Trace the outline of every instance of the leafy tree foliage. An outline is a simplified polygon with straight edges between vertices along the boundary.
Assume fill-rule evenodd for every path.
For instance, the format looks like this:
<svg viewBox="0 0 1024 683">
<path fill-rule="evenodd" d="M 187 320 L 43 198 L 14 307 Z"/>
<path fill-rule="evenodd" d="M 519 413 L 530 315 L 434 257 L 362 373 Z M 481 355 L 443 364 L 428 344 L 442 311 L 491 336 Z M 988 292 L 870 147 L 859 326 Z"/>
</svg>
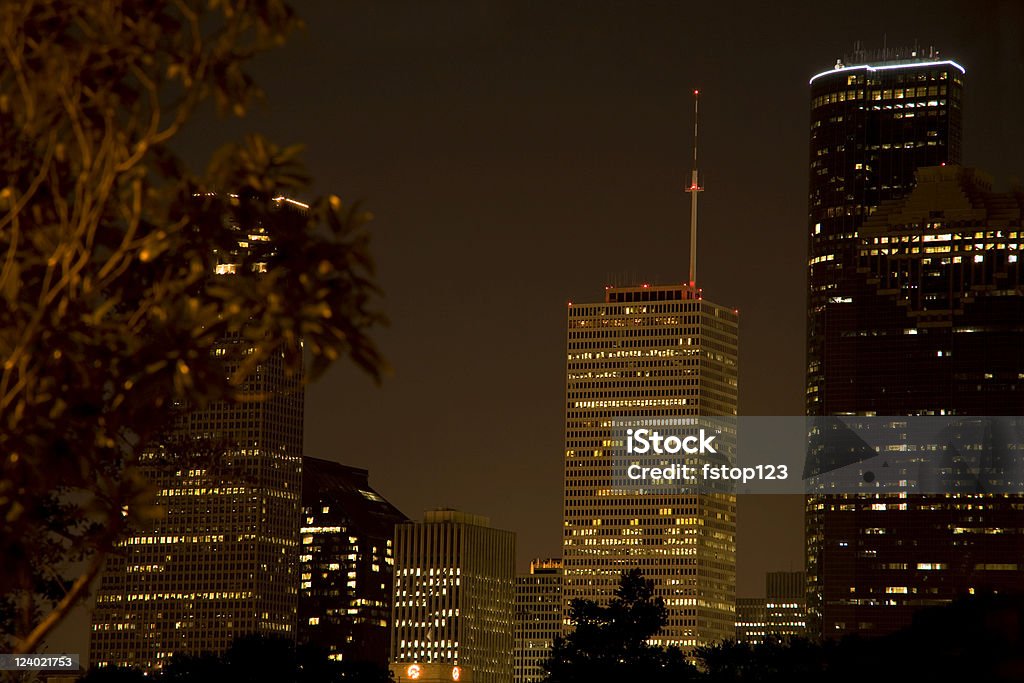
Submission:
<svg viewBox="0 0 1024 683">
<path fill-rule="evenodd" d="M 332 196 L 314 200 L 307 210 L 291 210 L 281 196 L 296 196 L 308 183 L 296 147 L 281 147 L 257 135 L 212 153 L 209 168 L 194 174 L 174 153 L 170 144 L 203 101 L 213 101 L 224 115 L 241 116 L 260 93 L 245 69 L 253 55 L 282 44 L 300 20 L 283 0 L 9 0 L 0 6 L 0 439 L 0 650 L 30 653 L 83 595 L 126 528 L 155 516 L 151 490 L 138 468 L 138 455 L 167 425 L 174 406 L 205 406 L 211 401 L 260 400 L 246 390 L 246 381 L 262 361 L 281 356 L 295 377 L 315 378 L 334 360 L 347 356 L 376 378 L 384 365 L 368 334 L 379 321 L 366 230 L 368 215 Z M 216 339 L 239 334 L 251 345 L 252 354 L 230 374 L 211 351 Z M 257 226 L 274 248 L 261 254 L 239 252 L 239 240 Z M 241 261 L 237 276 L 211 276 L 227 254 Z M 304 349 L 311 365 L 303 374 Z"/>
<path fill-rule="evenodd" d="M 643 578 L 639 569 L 623 573 L 615 598 L 605 608 L 592 601 L 574 600 L 571 606 L 571 617 L 574 627 L 570 634 L 555 641 L 551 657 L 546 664 L 546 683 L 599 683 L 607 681 L 641 681 L 648 682 L 692 680 L 697 676 L 696 670 L 687 662 L 678 648 L 664 649 L 647 643 L 667 623 L 667 612 L 662 599 L 654 597 L 653 582 Z"/>
</svg>

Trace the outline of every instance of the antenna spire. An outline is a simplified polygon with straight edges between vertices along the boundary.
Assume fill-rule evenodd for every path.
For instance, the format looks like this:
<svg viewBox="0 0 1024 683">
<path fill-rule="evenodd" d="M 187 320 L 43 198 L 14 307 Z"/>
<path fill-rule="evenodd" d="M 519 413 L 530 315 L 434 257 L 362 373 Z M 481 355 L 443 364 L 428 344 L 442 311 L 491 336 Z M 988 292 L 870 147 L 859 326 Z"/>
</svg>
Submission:
<svg viewBox="0 0 1024 683">
<path fill-rule="evenodd" d="M 695 89 L 693 93 L 694 99 L 694 124 L 693 147 L 693 166 L 691 176 L 691 185 L 685 189 L 691 196 L 690 244 L 689 263 L 689 284 L 691 288 L 696 287 L 697 222 L 697 193 L 704 191 L 698 182 L 698 116 L 699 90 Z"/>
</svg>

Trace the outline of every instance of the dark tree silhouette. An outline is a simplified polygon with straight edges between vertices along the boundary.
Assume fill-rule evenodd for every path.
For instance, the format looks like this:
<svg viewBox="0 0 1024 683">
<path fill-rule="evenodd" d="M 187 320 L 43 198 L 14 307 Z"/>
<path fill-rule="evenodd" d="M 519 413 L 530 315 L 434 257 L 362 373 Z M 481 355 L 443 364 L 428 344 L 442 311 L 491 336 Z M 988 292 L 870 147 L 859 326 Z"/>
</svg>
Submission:
<svg viewBox="0 0 1024 683">
<path fill-rule="evenodd" d="M 828 667 L 827 655 L 834 650 L 834 642 L 817 643 L 801 638 L 790 638 L 785 640 L 770 639 L 760 644 L 739 643 L 729 640 L 697 648 L 692 653 L 708 680 L 718 683 L 748 683 L 778 681 L 797 683 L 805 681 L 823 681 Z"/>
<path fill-rule="evenodd" d="M 653 582 L 644 579 L 639 569 L 623 573 L 615 598 L 605 608 L 592 601 L 573 600 L 570 615 L 575 628 L 566 637 L 556 639 L 551 656 L 545 666 L 547 673 L 544 683 L 599 683 L 607 681 L 642 681 L 648 683 L 687 681 L 697 677 L 697 672 L 686 660 L 678 648 L 665 649 L 651 645 L 647 641 L 661 630 L 667 620 L 667 612 L 662 599 L 654 597 Z"/>
<path fill-rule="evenodd" d="M 693 654 L 707 680 L 717 683 L 797 683 L 826 681 L 837 683 L 873 681 L 937 680 L 1024 681 L 1024 597 L 978 595 L 944 606 L 924 609 L 918 613 L 910 627 L 888 635 L 874 638 L 846 637 L 840 640 L 812 641 L 796 638 L 753 645 L 727 641 L 696 649 Z"/>
<path fill-rule="evenodd" d="M 237 681 L 247 683 L 388 683 L 393 680 L 387 669 L 373 664 L 329 660 L 327 650 L 309 646 L 296 647 L 287 639 L 256 635 L 238 637 L 223 654 L 176 655 L 158 672 L 146 678 L 139 670 L 113 667 L 93 668 L 78 680 L 82 683 L 141 683 L 146 680 L 155 683 L 220 683 L 226 681 Z"/>
<path fill-rule="evenodd" d="M 111 666 L 112 667 L 93 668 L 78 678 L 78 683 L 145 683 L 149 680 L 141 670 L 132 668 Z"/>
</svg>

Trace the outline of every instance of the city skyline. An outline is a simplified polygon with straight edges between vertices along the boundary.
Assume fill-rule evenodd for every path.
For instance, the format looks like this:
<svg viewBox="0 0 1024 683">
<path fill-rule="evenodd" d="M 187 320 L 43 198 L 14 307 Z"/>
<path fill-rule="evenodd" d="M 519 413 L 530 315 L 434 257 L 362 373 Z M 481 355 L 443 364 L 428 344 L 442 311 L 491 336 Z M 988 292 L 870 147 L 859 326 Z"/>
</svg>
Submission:
<svg viewBox="0 0 1024 683">
<path fill-rule="evenodd" d="M 382 275 L 395 325 L 384 337 L 397 373 L 379 392 L 342 370 L 333 374 L 340 386 L 364 387 L 372 400 L 326 399 L 338 392 L 326 384 L 310 388 L 310 442 L 340 440 L 350 444 L 356 466 L 372 440 L 325 428 L 339 406 L 354 424 L 377 424 L 399 412 L 413 420 L 420 449 L 453 466 L 446 475 L 403 458 L 406 443 L 394 433 L 377 439 L 397 460 L 372 470 L 383 492 L 404 510 L 414 511 L 441 504 L 488 512 L 507 527 L 521 530 L 519 568 L 533 556 L 557 554 L 560 529 L 546 521 L 557 515 L 561 474 L 550 450 L 560 439 L 558 368 L 559 317 L 567 300 L 583 301 L 598 286 L 630 278 L 635 282 L 685 278 L 691 132 L 692 88 L 702 89 L 702 162 L 707 190 L 701 195 L 700 286 L 739 309 L 746 322 L 740 362 L 748 369 L 740 409 L 742 414 L 802 414 L 806 183 L 807 81 L 851 50 L 856 39 L 880 46 L 882 37 L 863 22 L 801 44 L 783 46 L 781 37 L 764 48 L 779 62 L 769 79 L 757 78 L 744 57 L 723 52 L 715 65 L 698 60 L 704 42 L 670 44 L 665 34 L 689 34 L 670 9 L 646 9 L 612 32 L 605 16 L 583 18 L 597 35 L 577 35 L 558 12 L 550 19 L 554 36 L 537 36 L 507 64 L 473 37 L 475 28 L 509 39 L 527 18 L 512 11 L 465 16 L 449 49 L 429 41 L 421 44 L 432 61 L 427 74 L 454 103 L 445 104 L 417 86 L 407 97 L 421 114 L 405 122 L 387 116 L 381 124 L 413 146 L 418 191 L 394 195 L 383 183 L 407 177 L 394 170 L 380 173 L 367 146 L 357 168 L 340 176 L 391 202 L 408 195 L 409 211 L 391 203 L 388 217 L 375 205 L 378 220 L 390 223 L 379 232 Z M 926 27 L 896 10 L 887 29 L 889 45 L 931 44 L 963 63 L 973 77 L 964 97 L 967 111 L 999 112 L 998 104 L 1021 95 L 995 50 L 1008 39 L 980 44 L 977 26 L 945 20 L 940 2 Z M 452 345 L 452 338 L 472 338 L 479 328 L 494 331 L 489 338 L 518 369 L 502 392 L 491 397 L 496 410 L 535 425 L 528 433 L 460 415 L 480 415 L 469 399 L 478 392 L 469 380 L 495 371 L 486 351 Z M 775 555 L 775 563 L 739 579 L 739 593 L 758 592 L 762 570 L 800 568 L 802 540 L 787 541 L 774 525 L 759 526 L 759 515 L 749 516 L 752 561 Z M 969 119 L 963 160 L 992 172 L 1003 186 L 1020 167 L 987 142 L 1000 136 L 997 114 Z M 568 60 L 558 39 L 583 41 L 584 54 L 613 78 L 616 96 L 637 104 L 610 115 L 578 59 Z M 456 360 L 469 371 L 453 380 L 457 398 L 443 414 L 422 410 L 423 389 Z M 488 481 L 513 482 L 542 500 L 532 510 L 511 510 L 483 492 Z M 659 18 L 666 23 L 647 49 L 633 48 L 612 60 L 598 50 L 610 33 L 635 42 L 640 26 L 649 31 Z M 781 526 L 802 527 L 800 502 L 740 500 L 741 566 L 743 562 L 744 504 L 783 509 Z M 537 333 L 514 341 L 501 334 L 507 309 L 529 316 Z M 613 233 L 623 224 L 643 243 L 668 247 L 622 250 Z M 360 63 L 404 84 L 394 63 L 369 58 Z M 494 74 L 462 66 L 458 57 L 482 52 Z M 524 79 L 546 68 L 579 74 L 579 80 Z M 405 230 L 419 219 L 444 221 L 421 238 Z M 470 443 L 489 443 L 498 450 L 492 460 L 470 456 Z M 495 111 L 497 93 L 506 91 L 517 118 Z M 371 95 L 370 106 L 396 102 L 359 77 Z M 407 154 L 377 137 L 389 159 Z M 758 117 L 737 113 L 755 110 L 761 100 L 774 103 Z M 446 322 L 440 329 L 431 317 L 436 306 Z M 748 214 L 746 206 L 765 206 L 769 214 Z M 450 173 L 471 188 L 461 196 Z M 438 212 L 421 216 L 417 206 L 439 206 Z M 464 169 L 488 169 L 484 176 L 464 176 Z M 360 171 L 376 175 L 381 185 L 360 177 Z M 359 15 L 359 21 L 383 21 L 383 16 Z M 721 22 L 710 9 L 704 25 Z M 450 130 L 463 123 L 466 131 L 449 138 Z M 979 10 L 973 21 L 982 22 L 992 15 Z M 286 98 L 298 93 L 280 83 Z M 489 121 L 501 135 L 487 134 Z"/>
<path fill-rule="evenodd" d="M 411 354 L 392 337 L 390 343 L 399 351 L 391 356 L 396 366 L 399 398 L 393 400 L 385 398 L 391 389 L 386 385 L 381 394 L 372 394 L 368 401 L 363 393 L 375 391 L 357 383 L 352 385 L 351 394 L 364 397 L 350 400 L 357 401 L 362 405 L 352 405 L 344 393 L 339 401 L 325 400 L 330 391 L 327 385 L 311 389 L 310 410 L 316 415 L 307 426 L 307 434 L 314 445 L 306 449 L 310 455 L 322 456 L 328 453 L 337 453 L 340 460 L 346 464 L 371 467 L 375 485 L 391 500 L 395 500 L 398 507 L 411 513 L 439 504 L 450 503 L 462 508 L 491 514 L 497 519 L 502 519 L 501 526 L 524 531 L 533 538 L 529 545 L 521 543 L 520 565 L 524 556 L 547 555 L 555 554 L 558 531 L 557 522 L 553 525 L 546 521 L 543 525 L 526 517 L 518 524 L 508 520 L 516 519 L 511 512 L 492 500 L 494 487 L 468 493 L 472 481 L 492 482 L 499 480 L 516 482 L 517 486 L 533 486 L 532 491 L 546 491 L 545 495 L 537 495 L 543 500 L 551 499 L 544 514 L 549 518 L 551 509 L 555 510 L 554 520 L 558 517 L 558 490 L 561 486 L 558 472 L 560 465 L 557 452 L 560 439 L 556 429 L 555 440 L 551 441 L 551 424 L 529 439 L 531 458 L 546 459 L 554 462 L 554 467 L 542 468 L 525 467 L 510 469 L 506 459 L 494 458 L 499 469 L 493 479 L 489 476 L 492 465 L 490 461 L 475 463 L 469 460 L 462 469 L 466 471 L 456 473 L 445 481 L 445 487 L 441 488 L 435 475 L 422 466 L 416 467 L 415 461 L 404 461 L 398 454 L 403 450 L 393 435 L 386 435 L 376 437 L 385 441 L 384 451 L 397 454 L 395 465 L 375 466 L 376 452 L 370 452 L 368 445 L 372 442 L 356 428 L 361 424 L 375 424 L 380 418 L 366 419 L 372 407 L 379 400 L 384 406 L 383 411 L 390 411 L 392 420 L 397 413 L 394 409 L 396 405 L 407 407 L 399 414 L 412 416 L 414 431 L 425 439 L 427 451 L 436 455 L 444 452 L 440 444 L 446 445 L 451 441 L 458 441 L 457 435 L 465 433 L 468 440 L 502 440 L 504 432 L 499 429 L 485 432 L 475 424 L 460 433 L 461 423 L 447 416 L 434 414 L 428 420 L 409 407 L 419 394 L 409 391 L 409 382 L 423 382 L 421 371 L 415 363 L 434 356 L 443 359 L 450 358 L 444 345 L 435 338 L 427 336 L 423 351 L 426 355 Z M 602 171 L 589 167 L 593 176 L 586 179 L 589 192 L 600 192 L 600 188 L 607 186 L 614 187 L 628 186 L 632 197 L 657 195 L 656 208 L 648 209 L 636 221 L 636 228 L 643 233 L 650 229 L 649 238 L 659 236 L 669 243 L 676 246 L 680 257 L 676 260 L 667 260 L 664 254 L 653 255 L 649 275 L 643 278 L 656 282 L 658 273 L 665 277 L 678 273 L 682 274 L 685 254 L 685 232 L 684 228 L 687 200 L 680 189 L 686 174 L 687 120 L 687 108 L 681 104 L 689 90 L 689 80 L 700 80 L 707 84 L 708 78 L 692 78 L 679 76 L 678 97 L 671 96 L 674 100 L 661 103 L 665 108 L 657 117 L 661 125 L 660 131 L 671 131 L 664 122 L 674 120 L 679 124 L 675 139 L 675 149 L 656 154 L 658 162 L 643 171 L 644 182 L 650 182 L 652 178 L 660 178 L 654 187 L 642 190 L 624 181 L 619 173 L 609 173 L 607 168 Z M 734 240 L 727 229 L 729 212 L 723 210 L 722 206 L 731 202 L 731 198 L 742 191 L 722 169 L 725 164 L 723 160 L 715 161 L 716 156 L 728 158 L 728 152 L 717 156 L 713 151 L 716 146 L 715 136 L 722 136 L 722 118 L 716 125 L 716 113 L 720 118 L 730 99 L 721 89 L 717 94 L 713 88 L 707 100 L 709 127 L 712 131 L 718 126 L 717 133 L 709 133 L 712 137 L 706 145 L 708 166 L 714 169 L 708 182 L 708 192 L 702 199 L 702 223 L 705 227 L 702 237 L 702 250 L 722 252 L 722 246 Z M 414 314 L 412 322 L 403 322 L 403 315 L 416 309 L 417 297 L 409 295 L 408 283 L 394 274 L 407 264 L 403 257 L 396 255 L 396 245 L 404 239 L 408 239 L 409 235 L 387 233 L 387 225 L 401 225 L 396 219 L 400 214 L 388 197 L 382 204 L 375 201 L 372 193 L 368 192 L 367 203 L 383 220 L 385 228 L 382 232 L 382 271 L 385 276 L 385 290 L 389 289 L 388 278 L 394 283 L 389 290 L 397 295 L 392 301 L 397 304 L 393 310 L 389 304 L 390 311 L 396 322 L 395 334 L 403 333 L 408 334 L 410 325 L 419 325 L 423 320 Z M 733 299 L 729 294 L 741 292 L 737 285 L 727 281 L 735 272 L 735 268 L 725 266 L 725 258 L 720 255 L 706 260 L 702 258 L 702 271 L 711 282 L 719 281 L 724 293 L 716 298 L 737 304 L 746 317 L 747 313 L 756 320 L 760 316 L 761 334 L 765 331 L 765 316 L 770 316 L 770 311 L 777 310 L 771 306 L 763 308 L 743 303 L 751 299 L 750 294 L 739 294 Z M 794 90 L 798 92 L 805 87 L 806 78 L 817 71 L 828 67 L 832 59 L 848 50 L 847 43 L 833 36 L 825 47 L 819 42 L 815 47 L 804 50 L 803 69 L 790 69 L 787 87 L 796 86 Z M 497 297 L 493 296 L 489 284 L 466 299 L 449 299 L 441 310 L 440 315 L 452 317 L 461 306 L 473 307 L 466 310 L 482 310 L 486 315 L 493 301 L 515 301 L 515 287 Z M 554 296 L 543 319 L 549 321 L 559 314 L 565 299 L 584 297 L 586 292 L 581 282 L 585 275 L 581 272 L 576 280 L 560 279 L 553 290 L 547 283 L 549 291 L 564 292 L 562 296 Z M 602 284 L 611 278 L 600 279 L 603 274 L 616 270 L 628 270 L 638 272 L 644 264 L 640 261 L 629 259 L 618 269 L 607 266 L 620 254 L 616 246 L 605 246 L 602 251 L 608 255 L 596 261 L 585 273 L 588 278 L 595 268 L 602 270 L 598 275 L 598 283 Z M 413 277 L 428 290 L 432 282 L 450 297 L 461 289 L 473 289 L 469 286 L 460 288 L 454 278 L 444 276 L 431 278 L 429 270 L 425 271 L 420 268 L 410 268 Z M 795 379 L 788 370 L 783 374 L 788 378 L 789 389 L 782 391 L 785 397 L 779 405 L 800 405 L 799 368 L 803 361 L 789 359 L 788 364 L 797 368 Z M 776 384 L 777 380 L 768 381 L 762 377 L 754 377 L 747 385 L 761 386 L 760 394 L 755 393 L 751 400 L 755 410 L 763 410 L 773 404 L 767 398 L 767 386 Z M 330 411 L 336 410 L 339 405 L 344 407 L 351 419 L 343 421 L 334 420 L 351 428 L 351 433 L 346 433 L 344 428 L 326 428 L 328 421 L 324 416 Z M 519 265 L 502 272 L 508 276 L 535 270 L 529 260 L 524 258 Z M 624 207 L 602 203 L 603 208 L 610 209 L 608 221 L 620 220 L 624 213 Z M 498 406 L 503 413 L 516 416 L 504 397 L 497 397 Z M 790 265 L 802 272 L 803 252 L 789 259 Z M 342 449 L 327 450 L 328 443 L 341 444 L 351 448 L 352 457 L 347 457 Z M 518 391 L 531 391 L 538 386 L 544 386 L 550 390 L 552 385 L 548 382 L 539 382 L 534 378 L 529 386 Z M 372 182 L 382 181 L 386 175 L 375 169 L 376 175 L 370 174 L 374 179 L 361 186 L 363 188 L 373 188 Z M 335 374 L 336 387 L 352 379 L 342 370 Z M 779 555 L 774 568 L 784 569 L 787 561 L 792 561 L 792 556 Z M 619 144 L 614 150 L 625 158 L 629 158 L 630 146 Z M 457 319 L 450 334 L 462 334 L 469 333 Z M 1002 165 L 1004 170 L 1011 167 L 1010 162 L 991 164 L 980 161 L 976 165 L 986 168 Z M 543 362 L 550 367 L 552 358 L 558 358 L 557 343 L 549 350 L 551 357 Z M 951 56 L 957 46 L 948 41 L 939 43 Z M 467 403 L 456 402 L 455 417 L 470 407 Z M 555 385 L 553 396 L 547 399 L 546 405 L 558 403 L 559 391 Z M 570 253 L 572 245 L 556 244 L 557 250 L 560 254 Z M 468 280 L 479 281 L 480 271 L 470 269 Z M 957 55 L 974 75 L 975 66 L 970 61 Z M 466 241 L 466 237 L 470 235 L 469 244 L 473 244 L 472 231 L 458 238 L 460 244 Z M 800 232 L 800 221 L 798 216 L 789 229 Z M 488 235 L 476 236 L 476 247 L 487 241 Z M 471 367 L 478 368 L 491 366 L 481 365 L 479 359 L 471 360 Z M 551 272 L 555 271 L 551 261 L 540 260 Z M 572 240 L 584 239 L 584 235 L 579 232 L 573 232 Z M 792 274 L 780 275 L 781 287 Z M 327 174 L 317 174 L 323 183 L 328 184 Z M 783 316 L 783 320 L 795 320 L 799 314 Z M 529 214 L 520 214 L 520 220 L 529 221 Z M 560 329 L 557 323 L 551 330 L 556 336 Z M 352 171 L 354 177 L 358 176 L 359 162 Z M 530 299 L 530 306 L 536 306 L 538 301 L 535 297 Z M 748 264 L 752 261 L 749 256 L 739 260 Z M 802 171 L 792 170 L 798 181 Z M 536 415 L 540 413 L 540 408 L 535 408 L 529 414 Z M 568 223 L 570 212 L 561 215 Z M 462 452 L 472 453 L 472 447 L 466 447 Z M 755 361 L 743 363 L 749 369 Z M 517 448 L 523 448 L 523 442 L 517 440 Z M 282 83 L 278 81 L 274 84 L 280 90 Z M 766 270 L 761 270 L 760 275 L 771 274 Z M 360 163 L 367 163 L 368 153 Z M 784 167 L 793 168 L 793 163 L 788 163 Z M 803 128 L 803 122 L 799 121 L 798 129 Z M 578 189 L 577 196 L 582 196 L 582 190 Z M 445 462 L 446 456 L 441 455 L 440 460 Z M 550 347 L 550 336 L 545 343 Z M 493 320 L 488 319 L 487 324 L 494 324 Z M 271 112 L 270 117 L 276 116 L 277 112 Z M 486 226 L 482 225 L 477 228 L 486 230 Z M 489 508 L 498 507 L 497 513 Z M 786 387 L 786 380 L 782 380 L 782 386 Z M 538 404 L 544 404 L 544 400 L 537 400 Z M 571 137 L 569 142 L 579 142 Z M 343 188 L 346 183 L 336 183 Z M 972 81 L 972 88 L 979 87 Z M 436 190 L 438 186 L 427 184 Z M 548 477 L 550 481 L 544 481 L 542 477 Z M 445 366 L 445 361 L 436 364 Z M 554 420 L 558 421 L 556 410 Z M 514 252 L 521 258 L 522 253 Z M 459 382 L 458 387 L 466 387 Z M 1018 173 L 1021 164 L 1017 163 Z M 574 270 L 571 266 L 565 270 Z M 459 302 L 457 307 L 453 301 Z M 425 461 L 432 460 L 428 456 Z M 780 519 L 796 519 L 784 517 Z M 546 391 L 545 396 L 552 392 Z M 436 178 L 430 181 L 436 183 Z M 326 163 L 321 159 L 319 163 Z"/>
</svg>

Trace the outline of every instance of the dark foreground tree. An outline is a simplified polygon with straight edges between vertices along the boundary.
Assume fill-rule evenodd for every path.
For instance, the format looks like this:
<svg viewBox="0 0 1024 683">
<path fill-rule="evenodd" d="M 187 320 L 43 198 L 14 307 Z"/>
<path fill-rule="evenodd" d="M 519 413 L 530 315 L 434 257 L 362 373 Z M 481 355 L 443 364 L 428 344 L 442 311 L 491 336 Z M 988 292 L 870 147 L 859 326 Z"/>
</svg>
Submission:
<svg viewBox="0 0 1024 683">
<path fill-rule="evenodd" d="M 130 526 L 156 515 L 149 487 L 137 468 L 137 456 L 168 424 L 172 409 L 263 398 L 245 391 L 246 381 L 262 361 L 280 355 L 297 378 L 306 354 L 312 361 L 305 378 L 317 377 L 333 360 L 347 356 L 376 377 L 383 365 L 367 332 L 378 322 L 363 214 L 345 207 L 336 196 L 314 200 L 307 209 L 281 210 L 308 182 L 294 147 L 281 148 L 257 136 L 214 153 L 208 171 L 195 176 L 168 146 L 202 102 L 211 100 L 227 115 L 243 115 L 258 91 L 243 68 L 254 54 L 281 44 L 299 21 L 283 0 L 10 0 L 0 4 L 0 559 L 0 652 L 32 652 L 88 590 L 107 554 Z M 256 225 L 274 247 L 258 261 L 242 256 L 237 276 L 212 277 L 219 262 Z M 230 373 L 212 351 L 217 338 L 241 334 L 252 352 Z"/>
<path fill-rule="evenodd" d="M 694 654 L 707 680 L 718 683 L 794 683 L 931 680 L 1024 681 L 1024 597 L 981 595 L 970 597 L 946 606 L 927 608 L 918 613 L 910 627 L 888 635 L 872 638 L 847 637 L 840 640 L 812 641 L 796 638 L 753 645 L 729 641 L 695 649 Z"/>
<path fill-rule="evenodd" d="M 717 683 L 753 683 L 783 681 L 790 683 L 833 680 L 825 676 L 828 669 L 828 657 L 835 649 L 835 644 L 830 642 L 820 643 L 800 638 L 789 638 L 784 640 L 771 639 L 759 644 L 740 643 L 729 640 L 697 648 L 692 652 L 707 680 Z"/>
<path fill-rule="evenodd" d="M 592 601 L 574 600 L 569 614 L 574 628 L 566 637 L 556 639 L 551 656 L 545 666 L 547 673 L 545 683 L 595 683 L 629 681 L 650 683 L 691 680 L 697 676 L 696 670 L 687 662 L 678 648 L 665 649 L 651 645 L 647 641 L 659 632 L 667 621 L 667 612 L 662 599 L 654 597 L 653 582 L 643 578 L 639 569 L 623 574 L 614 599 L 605 608 Z"/>
<path fill-rule="evenodd" d="M 145 683 L 149 680 L 141 670 L 133 668 L 112 666 L 111 667 L 93 668 L 78 678 L 78 683 Z"/>
<path fill-rule="evenodd" d="M 159 683 L 221 683 L 225 681 L 243 681 L 247 683 L 388 683 L 393 679 L 386 668 L 371 664 L 330 660 L 326 651 L 320 648 L 305 646 L 296 647 L 285 639 L 254 635 L 238 637 L 226 652 L 221 654 L 175 655 L 161 671 L 146 677 L 138 670 L 112 667 L 94 668 L 80 679 L 80 683 L 138 683 L 149 680 Z"/>
</svg>

